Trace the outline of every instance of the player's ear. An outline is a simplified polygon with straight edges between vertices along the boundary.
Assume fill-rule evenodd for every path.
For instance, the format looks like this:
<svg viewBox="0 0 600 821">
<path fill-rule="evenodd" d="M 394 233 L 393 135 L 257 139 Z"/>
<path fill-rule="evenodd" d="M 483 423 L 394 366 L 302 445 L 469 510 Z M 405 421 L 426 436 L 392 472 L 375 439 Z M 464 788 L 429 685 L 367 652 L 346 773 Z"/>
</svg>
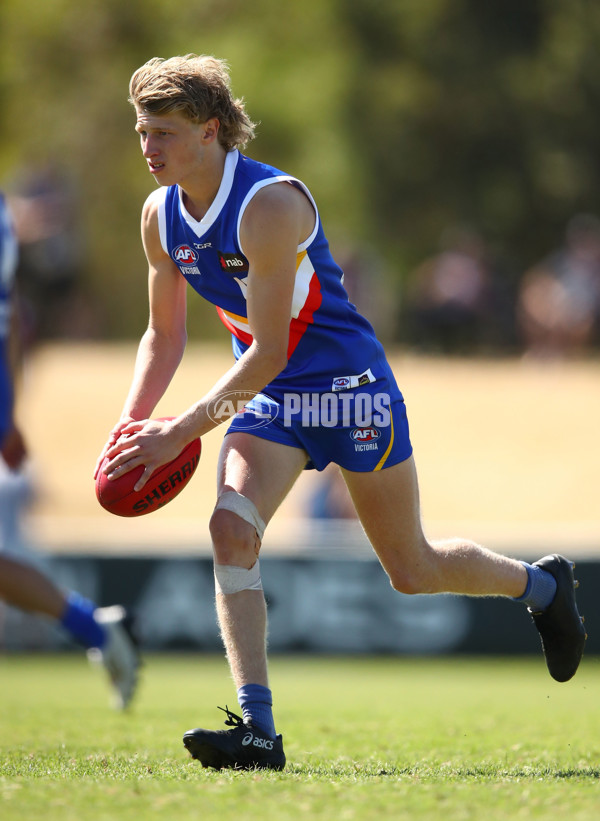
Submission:
<svg viewBox="0 0 600 821">
<path fill-rule="evenodd" d="M 203 124 L 202 129 L 202 138 L 205 143 L 214 142 L 217 138 L 220 125 L 220 121 L 216 117 L 210 119 Z"/>
</svg>

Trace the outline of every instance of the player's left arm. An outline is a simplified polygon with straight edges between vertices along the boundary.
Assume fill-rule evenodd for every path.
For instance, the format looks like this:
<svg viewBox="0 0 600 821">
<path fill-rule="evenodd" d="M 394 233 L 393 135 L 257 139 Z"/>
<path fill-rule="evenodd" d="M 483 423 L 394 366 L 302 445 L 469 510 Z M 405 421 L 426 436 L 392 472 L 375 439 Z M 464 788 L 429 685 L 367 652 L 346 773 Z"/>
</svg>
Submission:
<svg viewBox="0 0 600 821">
<path fill-rule="evenodd" d="M 259 373 L 257 383 L 260 389 L 270 382 L 286 365 L 293 295 L 296 275 L 298 246 L 311 233 L 315 217 L 313 209 L 305 195 L 287 182 L 264 187 L 249 205 L 241 225 L 240 238 L 242 249 L 249 262 L 249 273 L 247 281 L 247 315 L 253 341 L 247 353 L 246 367 L 253 360 L 264 373 L 264 377 Z"/>
<path fill-rule="evenodd" d="M 250 392 L 259 392 L 286 367 L 292 304 L 296 273 L 298 247 L 312 232 L 315 220 L 314 209 L 305 195 L 287 182 L 266 186 L 251 201 L 244 214 L 240 230 L 241 247 L 249 263 L 246 298 L 248 323 L 253 340 L 248 349 L 201 400 L 178 418 L 177 422 L 186 433 L 185 439 L 196 438 L 218 424 L 214 419 L 215 404 L 223 394 L 227 394 L 230 407 L 237 407 L 236 396 L 242 404 Z M 226 420 L 226 415 L 219 414 L 219 423 Z"/>
<path fill-rule="evenodd" d="M 245 211 L 240 228 L 240 239 L 242 250 L 249 263 L 246 294 L 248 323 L 253 340 L 248 349 L 203 398 L 181 415 L 176 422 L 188 441 L 205 433 L 227 419 L 227 414 L 214 414 L 220 397 L 226 393 L 230 409 L 246 402 L 249 392 L 259 392 L 286 367 L 293 294 L 295 283 L 298 245 L 311 233 L 315 218 L 314 210 L 305 195 L 287 182 L 267 186 L 257 193 Z"/>
<path fill-rule="evenodd" d="M 246 295 L 248 324 L 253 340 L 247 351 L 202 400 L 200 406 L 209 408 L 222 392 L 230 396 L 238 392 L 242 402 L 248 391 L 259 392 L 286 367 L 293 296 L 296 276 L 298 247 L 312 232 L 315 220 L 314 209 L 305 195 L 289 183 L 279 183 L 266 186 L 253 199 L 245 212 L 240 229 L 240 244 L 249 264 Z"/>
</svg>

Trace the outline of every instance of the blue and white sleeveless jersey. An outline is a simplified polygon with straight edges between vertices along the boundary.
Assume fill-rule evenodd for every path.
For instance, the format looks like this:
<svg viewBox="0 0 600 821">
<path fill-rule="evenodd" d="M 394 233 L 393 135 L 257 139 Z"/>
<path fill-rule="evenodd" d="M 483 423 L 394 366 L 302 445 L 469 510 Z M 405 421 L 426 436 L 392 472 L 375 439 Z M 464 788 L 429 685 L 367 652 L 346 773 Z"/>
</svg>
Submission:
<svg viewBox="0 0 600 821">
<path fill-rule="evenodd" d="M 12 293 L 17 264 L 18 252 L 17 241 L 5 200 L 0 193 L 0 443 L 6 434 L 12 415 L 13 394 L 8 355 L 8 341 L 11 317 L 11 307 Z"/>
<path fill-rule="evenodd" d="M 162 246 L 194 290 L 216 306 L 220 318 L 232 335 L 234 354 L 238 359 L 254 340 L 247 316 L 246 291 L 249 265 L 240 242 L 240 226 L 246 207 L 257 192 L 267 185 L 283 182 L 294 184 L 307 195 L 315 210 L 315 226 L 311 236 L 297 248 L 296 275 L 289 334 L 287 367 L 263 391 L 278 400 L 288 390 L 323 392 L 353 388 L 365 383 L 373 383 L 380 378 L 393 379 L 382 348 L 370 324 L 349 301 L 343 285 L 343 272 L 332 258 L 313 197 L 303 183 L 273 167 L 257 162 L 235 150 L 227 153 L 222 181 L 216 197 L 204 218 L 198 222 L 186 211 L 179 186 L 158 189 L 154 194 L 159 208 L 159 227 Z"/>
</svg>

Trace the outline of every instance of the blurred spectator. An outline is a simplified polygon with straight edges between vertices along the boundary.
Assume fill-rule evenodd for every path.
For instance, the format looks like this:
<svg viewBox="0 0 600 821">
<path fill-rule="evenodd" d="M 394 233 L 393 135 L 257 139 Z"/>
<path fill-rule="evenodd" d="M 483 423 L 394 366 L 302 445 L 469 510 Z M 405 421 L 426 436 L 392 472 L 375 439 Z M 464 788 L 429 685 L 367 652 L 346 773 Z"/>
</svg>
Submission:
<svg viewBox="0 0 600 821">
<path fill-rule="evenodd" d="M 583 353 L 594 342 L 599 328 L 600 312 L 600 220 L 593 215 L 581 214 L 572 218 L 567 227 L 564 247 L 542 260 L 524 275 L 517 300 L 517 323 L 525 345 L 527 355 L 539 358 L 554 358 Z"/>
<path fill-rule="evenodd" d="M 96 328 L 94 314 L 82 288 L 84 250 L 78 218 L 78 206 L 75 194 L 67 180 L 54 166 L 49 165 L 32 171 L 17 186 L 15 194 L 9 198 L 19 244 L 19 260 L 18 276 L 28 342 L 35 342 L 41 339 L 72 337 L 78 338 L 94 335 Z"/>
<path fill-rule="evenodd" d="M 348 490 L 338 466 L 332 463 L 316 476 L 316 482 L 308 498 L 307 507 L 307 516 L 312 519 L 356 519 L 357 515 Z"/>
<path fill-rule="evenodd" d="M 397 310 L 397 298 L 385 274 L 383 262 L 379 253 L 372 246 L 356 245 L 351 241 L 340 240 L 331 243 L 334 257 L 344 272 L 343 284 L 350 300 L 377 330 L 378 336 L 382 341 L 391 340 L 395 334 L 395 322 Z"/>
<path fill-rule="evenodd" d="M 471 228 L 453 227 L 443 234 L 440 253 L 422 263 L 410 277 L 406 302 L 406 317 L 409 328 L 409 341 L 420 349 L 446 353 L 471 353 L 506 344 L 512 338 L 506 289 L 500 286 L 500 281 L 483 238 Z"/>
</svg>

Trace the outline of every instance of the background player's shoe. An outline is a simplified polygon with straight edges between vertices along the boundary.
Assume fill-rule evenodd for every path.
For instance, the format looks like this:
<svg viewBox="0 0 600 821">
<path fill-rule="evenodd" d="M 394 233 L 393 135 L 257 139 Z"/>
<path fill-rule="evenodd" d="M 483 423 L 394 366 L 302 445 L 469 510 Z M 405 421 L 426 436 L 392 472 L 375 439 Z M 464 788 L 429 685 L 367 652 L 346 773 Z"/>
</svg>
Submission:
<svg viewBox="0 0 600 821">
<path fill-rule="evenodd" d="M 106 642 L 102 648 L 93 648 L 88 651 L 88 658 L 94 663 L 102 665 L 107 671 L 114 691 L 113 702 L 116 709 L 123 709 L 129 704 L 136 690 L 140 660 L 137 640 L 134 634 L 133 617 L 120 604 L 103 608 L 97 608 L 94 612 L 94 618 L 102 627 L 106 633 Z"/>
<path fill-rule="evenodd" d="M 542 612 L 529 611 L 540 634 L 548 669 L 552 677 L 559 682 L 564 682 L 572 678 L 577 670 L 582 657 L 587 635 L 577 608 L 575 597 L 576 584 L 573 575 L 573 564 L 561 555 L 553 554 L 540 559 L 535 565 L 550 573 L 557 582 L 556 594 L 550 606 Z"/>
<path fill-rule="evenodd" d="M 286 762 L 281 735 L 277 735 L 274 740 L 250 723 L 244 723 L 243 719 L 226 708 L 227 718 L 225 724 L 235 728 L 230 730 L 211 731 L 198 728 L 187 731 L 183 737 L 183 743 L 194 759 L 199 760 L 203 767 L 242 769 L 264 769 L 283 770 Z"/>
</svg>

